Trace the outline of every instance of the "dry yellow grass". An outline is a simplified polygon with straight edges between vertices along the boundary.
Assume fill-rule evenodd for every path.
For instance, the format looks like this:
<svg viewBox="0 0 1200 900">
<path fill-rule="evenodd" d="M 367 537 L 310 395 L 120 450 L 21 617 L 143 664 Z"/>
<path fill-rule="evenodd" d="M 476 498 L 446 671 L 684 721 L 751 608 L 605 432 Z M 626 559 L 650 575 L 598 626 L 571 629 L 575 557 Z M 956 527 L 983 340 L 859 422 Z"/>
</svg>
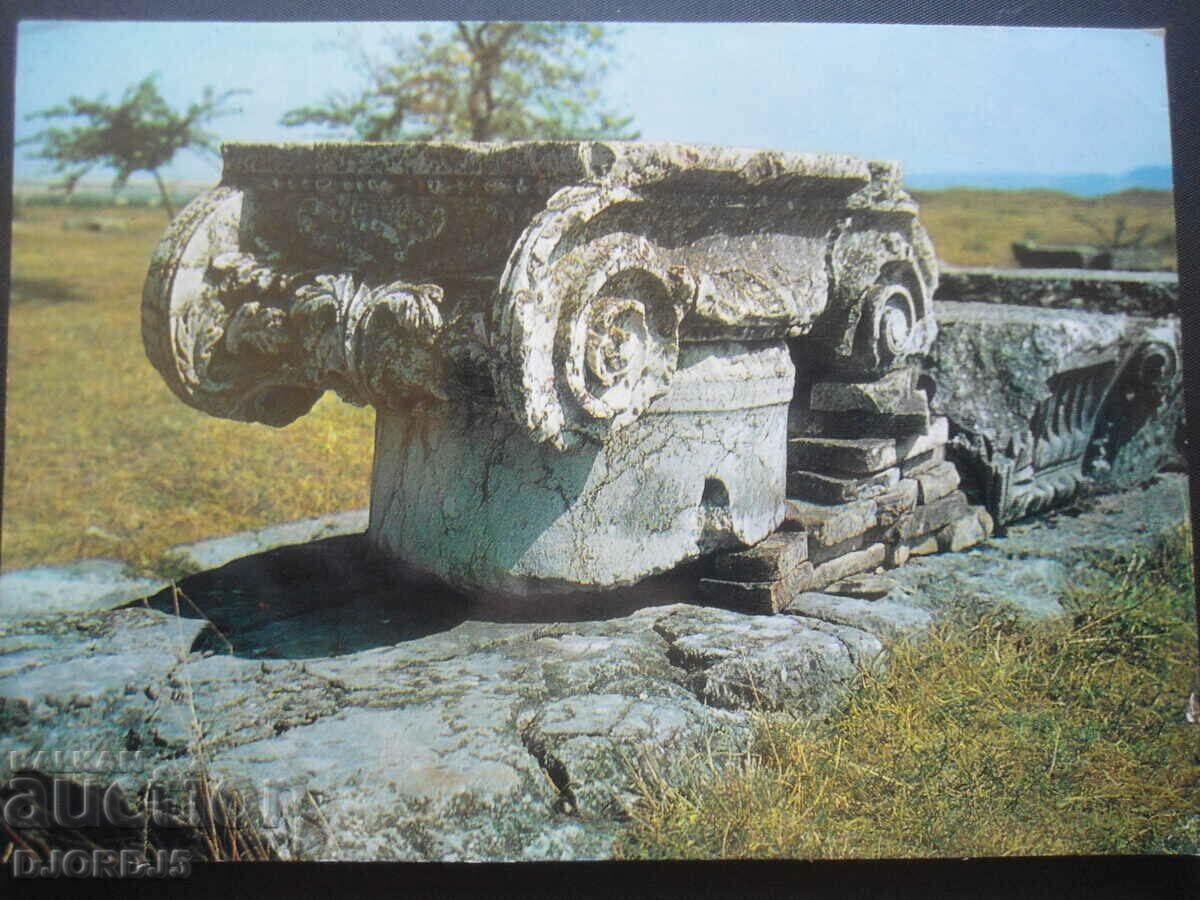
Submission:
<svg viewBox="0 0 1200 900">
<path fill-rule="evenodd" d="M 1182 528 L 1161 550 L 1106 564 L 1116 582 L 1104 591 L 1078 592 L 1074 619 L 1030 625 L 1000 611 L 943 625 L 929 638 L 896 646 L 887 673 L 865 675 L 865 684 L 825 728 L 764 718 L 753 753 L 726 770 L 700 764 L 688 781 L 643 776 L 642 801 L 620 850 L 632 858 L 816 858 L 927 857 L 1200 852 L 1200 728 L 1184 721 L 1186 693 L 1197 672 L 1190 533 Z"/>
<path fill-rule="evenodd" d="M 81 216 L 80 210 L 32 206 L 23 210 L 13 234 L 13 288 L 10 312 L 3 517 L 0 556 L 5 570 L 88 557 L 110 557 L 142 567 L 154 565 L 169 545 L 366 504 L 373 439 L 373 414 L 328 396 L 306 418 L 282 430 L 215 419 L 185 406 L 171 394 L 145 358 L 140 337 L 140 293 L 151 251 L 167 224 L 161 211 L 150 209 L 105 210 L 102 215 L 126 221 L 126 234 L 63 230 L 62 219 Z"/>
<path fill-rule="evenodd" d="M 1089 222 L 1111 236 L 1117 215 L 1127 217 L 1125 239 L 1131 238 L 1144 223 L 1149 225 L 1145 243 L 1164 242 L 1164 266 L 1175 269 L 1173 194 L 1167 191 L 1131 190 L 1100 198 L 1086 198 L 1048 190 L 989 190 L 955 189 L 940 191 L 912 191 L 920 206 L 920 217 L 932 237 L 940 259 L 951 264 L 966 266 L 1016 266 L 1010 247 L 1014 241 L 1035 240 L 1044 243 L 1097 243 L 1101 236 Z"/>
</svg>

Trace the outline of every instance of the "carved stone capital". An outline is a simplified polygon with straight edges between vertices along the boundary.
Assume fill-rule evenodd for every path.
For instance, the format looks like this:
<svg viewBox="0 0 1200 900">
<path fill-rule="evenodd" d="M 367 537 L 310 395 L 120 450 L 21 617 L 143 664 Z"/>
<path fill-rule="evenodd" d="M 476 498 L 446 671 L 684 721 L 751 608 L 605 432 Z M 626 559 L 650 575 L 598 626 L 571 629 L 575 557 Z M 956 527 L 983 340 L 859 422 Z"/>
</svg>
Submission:
<svg viewBox="0 0 1200 900">
<path fill-rule="evenodd" d="M 719 547 L 756 543 L 783 517 L 788 405 L 795 395 L 795 362 L 818 362 L 865 384 L 901 370 L 933 339 L 931 297 L 938 278 L 933 252 L 894 166 L 836 156 L 666 144 L 532 142 L 512 144 L 340 144 L 226 147 L 222 186 L 193 202 L 172 225 L 153 258 L 143 297 L 143 333 L 148 354 L 172 390 L 189 404 L 215 415 L 282 426 L 308 411 L 325 389 L 380 410 L 370 536 L 381 550 L 458 585 L 518 593 L 609 586 L 638 579 Z"/>
</svg>

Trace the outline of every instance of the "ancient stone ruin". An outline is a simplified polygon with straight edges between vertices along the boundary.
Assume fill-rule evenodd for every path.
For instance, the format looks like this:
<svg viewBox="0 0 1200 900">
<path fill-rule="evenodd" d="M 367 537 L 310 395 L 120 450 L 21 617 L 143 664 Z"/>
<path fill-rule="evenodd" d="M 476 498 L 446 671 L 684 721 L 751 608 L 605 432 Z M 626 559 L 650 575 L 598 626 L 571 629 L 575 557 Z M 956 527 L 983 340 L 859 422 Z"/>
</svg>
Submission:
<svg viewBox="0 0 1200 900">
<path fill-rule="evenodd" d="M 143 335 L 150 359 L 180 399 L 212 415 L 281 426 L 306 413 L 325 390 L 379 410 L 368 541 L 400 569 L 472 592 L 516 598 L 613 589 L 704 557 L 700 588 L 716 604 L 756 612 L 779 612 L 795 595 L 930 552 L 965 549 L 988 537 L 993 526 L 1068 500 L 1089 480 L 1154 471 L 1169 453 L 1162 436 L 1178 425 L 1178 326 L 1160 319 L 939 302 L 936 255 L 894 165 L 843 157 L 662 144 L 535 142 L 513 144 L 229 145 L 222 184 L 178 217 L 154 256 L 143 299 Z M 987 273 L 958 277 L 967 295 Z"/>
<path fill-rule="evenodd" d="M 609 859 L 637 801 L 640 773 L 689 774 L 750 752 L 762 714 L 820 720 L 902 639 L 975 611 L 1061 617 L 1074 586 L 1116 584 L 1095 557 L 1140 552 L 1187 519 L 1187 476 L 1156 470 L 1179 465 L 1182 424 L 1176 279 L 1159 273 L 939 269 L 895 166 L 844 158 L 667 145 L 538 143 L 509 145 L 227 146 L 223 184 L 182 212 L 155 254 L 143 299 L 145 345 L 154 364 L 181 399 L 214 415 L 281 426 L 305 413 L 325 389 L 378 410 L 372 507 L 171 548 L 172 576 L 136 577 L 116 560 L 85 560 L 0 576 L 0 767 L 119 785 L 129 798 L 161 795 L 173 810 L 213 794 L 240 800 L 284 859 L 498 860 Z M 1078 502 L 1069 516 L 1038 516 L 1092 489 L 1131 489 Z M 55 747 L 105 753 L 93 770 L 55 756 Z"/>
</svg>

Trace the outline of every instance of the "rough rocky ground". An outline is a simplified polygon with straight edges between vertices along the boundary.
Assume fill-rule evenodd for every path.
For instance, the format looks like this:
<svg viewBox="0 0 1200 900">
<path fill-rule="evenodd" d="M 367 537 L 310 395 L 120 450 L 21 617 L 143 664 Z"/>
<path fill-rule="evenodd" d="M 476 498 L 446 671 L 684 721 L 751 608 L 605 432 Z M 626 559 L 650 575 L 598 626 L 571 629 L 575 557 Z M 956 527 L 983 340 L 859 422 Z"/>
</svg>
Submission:
<svg viewBox="0 0 1200 900">
<path fill-rule="evenodd" d="M 904 569 L 796 598 L 786 614 L 762 618 L 700 605 L 693 572 L 681 572 L 599 600 L 583 598 L 565 607 L 507 608 L 396 580 L 367 557 L 358 535 L 362 513 L 289 525 L 180 549 L 181 561 L 205 569 L 173 587 L 124 579 L 117 564 L 83 563 L 7 575 L 0 582 L 0 739 L 7 771 L 26 767 L 119 783 L 132 794 L 155 782 L 182 798 L 197 773 L 253 799 L 266 832 L 282 855 L 290 858 L 487 860 L 605 858 L 627 815 L 638 770 L 700 765 L 746 746 L 757 709 L 820 716 L 853 684 L 859 667 L 878 664 L 896 636 L 920 631 L 951 610 L 1007 603 L 1029 615 L 1055 615 L 1065 586 L 1096 575 L 1089 560 L 1140 546 L 1187 517 L 1187 480 L 1164 474 L 1146 489 L 1091 500 L 1081 509 L 1018 525 L 972 551 L 911 560 Z M 84 761 L 54 755 L 52 751 L 84 751 Z"/>
</svg>

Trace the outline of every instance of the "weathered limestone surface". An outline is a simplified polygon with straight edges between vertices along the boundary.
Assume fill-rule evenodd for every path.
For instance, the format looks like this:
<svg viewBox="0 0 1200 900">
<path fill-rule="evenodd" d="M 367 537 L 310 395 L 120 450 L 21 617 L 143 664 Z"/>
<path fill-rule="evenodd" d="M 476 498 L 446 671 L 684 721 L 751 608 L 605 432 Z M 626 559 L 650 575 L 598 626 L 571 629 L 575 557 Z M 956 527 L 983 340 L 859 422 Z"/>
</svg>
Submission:
<svg viewBox="0 0 1200 900">
<path fill-rule="evenodd" d="M 547 445 L 536 445 L 501 413 L 451 408 L 419 424 L 384 410 L 378 417 L 371 528 L 376 544 L 390 556 L 466 589 L 497 590 L 513 594 L 628 584 L 715 549 L 756 543 L 771 534 L 783 515 L 787 404 L 792 394 L 792 365 L 783 343 L 770 347 L 702 344 L 686 347 L 673 387 L 638 420 L 602 444 L 590 443 L 565 454 Z"/>
<path fill-rule="evenodd" d="M 951 447 L 961 475 L 1001 524 L 1061 503 L 1089 485 L 1121 487 L 1144 480 L 1176 456 L 1176 437 L 1183 415 L 1179 320 L 1137 318 L 1127 315 L 938 300 L 939 336 L 929 355 L 927 373 L 935 385 L 932 407 L 951 421 Z"/>
<path fill-rule="evenodd" d="M 1126 553 L 1187 518 L 1186 478 L 1168 473 L 1147 489 L 1097 499 L 1081 514 L 1014 525 L 1007 534 L 971 551 L 914 560 L 885 578 L 846 583 L 837 594 L 797 593 L 784 614 L 758 617 L 700 605 L 694 576 L 652 579 L 622 593 L 625 607 L 551 607 L 559 621 L 513 620 L 511 604 L 489 609 L 412 583 L 397 590 L 393 573 L 369 565 L 361 538 L 347 535 L 262 553 L 185 579 L 180 586 L 207 618 L 185 605 L 180 616 L 168 592 L 121 609 L 43 615 L 0 625 L 0 764 L 120 783 L 132 798 L 153 781 L 180 799 L 202 764 L 221 789 L 242 791 L 284 857 L 316 859 L 500 860 L 605 858 L 633 798 L 634 772 L 715 765 L 747 744 L 756 707 L 809 717 L 826 713 L 862 668 L 882 663 L 889 640 L 920 632 L 948 611 L 1008 604 L 1027 615 L 1056 615 L 1064 587 L 1096 576 L 1088 554 Z M 109 761 L 92 769 L 69 762 L 71 750 Z"/>
<path fill-rule="evenodd" d="M 214 415 L 281 426 L 305 413 L 325 389 L 380 410 L 369 540 L 397 563 L 464 588 L 521 596 L 629 584 L 720 547 L 754 544 L 781 522 L 786 486 L 786 423 L 796 355 L 867 392 L 894 379 L 911 394 L 909 359 L 927 349 L 936 329 L 930 303 L 937 284 L 936 260 L 894 165 L 844 157 L 657 144 L 532 142 L 514 144 L 228 145 L 222 185 L 189 206 L 171 227 L 152 260 L 143 298 L 143 335 L 150 360 L 181 400 Z M 883 414 L 886 435 L 929 418 L 909 406 Z"/>
<path fill-rule="evenodd" d="M 1060 308 L 1161 318 L 1177 316 L 1179 311 L 1179 291 L 1177 275 L 1167 272 L 1099 271 L 1084 269 L 1060 269 L 969 267 L 941 266 L 939 299 L 1010 305 Z"/>
<path fill-rule="evenodd" d="M 1161 473 L 1147 487 L 1088 498 L 1082 502 L 1083 513 L 1073 510 L 1069 515 L 1053 512 L 1009 525 L 1003 537 L 992 537 L 986 544 L 963 553 L 943 553 L 912 560 L 905 566 L 888 572 L 887 577 L 898 585 L 886 598 L 934 610 L 953 599 L 979 609 L 995 608 L 997 601 L 1034 616 L 1059 615 L 1063 610 L 1060 600 L 1071 586 L 1095 583 L 1100 576 L 1095 567 L 1096 558 L 1110 559 L 1128 554 L 1178 524 L 1189 521 L 1188 478 L 1180 473 Z"/>
<path fill-rule="evenodd" d="M 64 564 L 11 572 L 0 575 L 0 618 L 38 617 L 49 613 L 110 609 L 158 590 L 166 584 L 155 579 L 128 575 L 125 564 L 113 560 L 91 559 Z"/>
</svg>

